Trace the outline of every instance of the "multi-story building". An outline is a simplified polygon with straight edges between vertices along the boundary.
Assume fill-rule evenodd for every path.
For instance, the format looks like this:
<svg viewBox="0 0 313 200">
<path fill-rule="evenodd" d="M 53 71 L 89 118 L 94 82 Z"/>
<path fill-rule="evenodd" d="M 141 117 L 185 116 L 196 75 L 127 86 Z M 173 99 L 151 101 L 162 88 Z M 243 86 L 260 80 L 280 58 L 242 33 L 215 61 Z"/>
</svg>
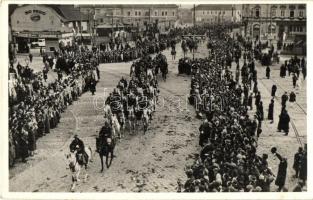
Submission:
<svg viewBox="0 0 313 200">
<path fill-rule="evenodd" d="M 245 25 L 245 35 L 250 37 L 254 39 L 260 39 L 261 41 L 268 40 L 275 42 L 275 41 L 279 41 L 283 43 L 288 43 L 302 41 L 306 41 L 306 4 L 244 4 L 243 7 L 243 21 Z"/>
<path fill-rule="evenodd" d="M 107 26 L 112 28 L 120 26 L 121 27 L 128 26 L 132 27 L 137 28 L 141 31 L 146 29 L 146 24 L 158 24 L 159 29 L 163 30 L 173 27 L 178 17 L 178 6 L 174 4 L 126 4 L 122 5 L 110 4 L 105 5 L 79 5 L 80 9 L 83 13 L 88 14 L 92 13 L 97 25 L 103 27 Z"/>
<path fill-rule="evenodd" d="M 188 8 L 179 8 L 178 11 L 178 16 L 179 22 L 181 26 L 187 26 L 192 24 L 193 22 L 193 18 L 192 11 Z"/>
<path fill-rule="evenodd" d="M 194 10 L 195 12 L 195 23 L 198 24 L 209 24 L 236 23 L 241 21 L 241 9 L 238 5 L 220 4 L 219 5 L 213 4 L 201 4 L 196 6 L 196 7 L 191 9 L 193 14 Z"/>
</svg>

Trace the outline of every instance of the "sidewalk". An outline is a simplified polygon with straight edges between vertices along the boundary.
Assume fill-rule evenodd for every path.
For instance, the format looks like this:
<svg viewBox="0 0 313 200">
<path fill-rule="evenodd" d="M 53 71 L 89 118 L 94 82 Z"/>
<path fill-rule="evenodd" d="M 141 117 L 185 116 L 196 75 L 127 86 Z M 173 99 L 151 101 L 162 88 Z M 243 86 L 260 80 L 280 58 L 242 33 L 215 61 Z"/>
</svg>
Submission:
<svg viewBox="0 0 313 200">
<path fill-rule="evenodd" d="M 307 142 L 307 131 L 306 112 L 307 108 L 306 93 L 306 80 L 303 81 L 301 89 L 294 89 L 292 83 L 292 76 L 283 78 L 279 77 L 280 71 L 280 67 L 284 60 L 288 59 L 291 57 L 285 56 L 281 59 L 279 64 L 274 64 L 271 68 L 271 78 L 267 79 L 265 75 L 266 67 L 261 65 L 258 61 L 255 62 L 258 73 L 258 87 L 262 98 L 264 110 L 264 120 L 262 123 L 262 132 L 258 141 L 258 145 L 257 152 L 259 156 L 265 153 L 269 155 L 268 162 L 274 174 L 277 173 L 279 161 L 270 153 L 271 147 L 277 147 L 279 153 L 283 156 L 287 158 L 288 165 L 286 182 L 285 186 L 290 192 L 296 184 L 297 180 L 293 176 L 295 172 L 292 167 L 293 163 L 294 155 L 297 151 L 299 146 Z M 281 96 L 285 91 L 289 94 L 293 90 L 297 95 L 295 103 L 287 102 L 287 108 L 290 118 L 291 118 L 289 135 L 285 137 L 283 132 L 277 132 L 277 127 L 281 110 Z M 272 124 L 267 119 L 268 111 L 268 107 L 271 100 L 271 89 L 273 84 L 277 85 L 276 97 L 274 107 L 274 123 Z M 271 191 L 275 191 L 277 187 L 273 182 L 271 185 Z M 256 109 L 254 105 L 252 113 L 256 113 Z M 241 67 L 244 61 L 240 60 L 240 65 Z M 234 70 L 235 66 L 231 69 Z M 255 100 L 253 99 L 253 105 Z"/>
</svg>

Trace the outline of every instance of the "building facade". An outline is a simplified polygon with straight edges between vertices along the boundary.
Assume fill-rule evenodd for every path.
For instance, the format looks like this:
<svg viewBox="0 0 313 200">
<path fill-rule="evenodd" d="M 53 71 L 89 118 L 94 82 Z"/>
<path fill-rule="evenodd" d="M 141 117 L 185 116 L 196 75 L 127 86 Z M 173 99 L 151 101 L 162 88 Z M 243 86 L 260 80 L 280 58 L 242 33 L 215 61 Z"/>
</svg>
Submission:
<svg viewBox="0 0 313 200">
<path fill-rule="evenodd" d="M 192 16 L 194 11 L 195 13 L 195 23 L 198 24 L 209 24 L 236 23 L 241 22 L 241 10 L 240 6 L 236 5 L 222 4 L 218 5 L 212 4 L 201 4 L 191 9 L 192 11 Z"/>
<path fill-rule="evenodd" d="M 243 6 L 243 19 L 245 26 L 245 35 L 254 39 L 259 39 L 262 41 L 268 40 L 279 41 L 285 43 L 291 43 L 301 41 L 306 41 L 306 4 L 247 4 Z"/>
<path fill-rule="evenodd" d="M 192 11 L 188 8 L 179 8 L 178 11 L 178 17 L 180 25 L 184 26 L 188 25 L 187 26 L 192 24 L 193 22 L 193 18 Z"/>
<path fill-rule="evenodd" d="M 39 39 L 45 39 L 45 43 L 46 51 L 51 51 L 59 49 L 59 42 L 62 42 L 66 44 L 72 42 L 75 35 L 83 31 L 87 31 L 88 27 L 87 22 L 84 16 L 80 15 L 77 11 L 73 11 L 73 6 L 40 5 L 30 4 L 32 5 L 27 5 L 19 6 L 15 7 L 10 16 L 9 26 L 11 27 L 12 41 L 17 44 L 19 50 L 26 49 L 32 41 L 35 41 Z"/>
<path fill-rule="evenodd" d="M 142 31 L 146 29 L 147 24 L 157 24 L 159 28 L 164 31 L 168 29 L 173 27 L 178 18 L 178 6 L 174 4 L 129 4 L 119 5 L 110 4 L 106 5 L 79 5 L 81 11 L 87 15 L 92 14 L 97 26 L 104 27 L 124 27 L 126 26 L 136 28 L 140 31 Z"/>
</svg>

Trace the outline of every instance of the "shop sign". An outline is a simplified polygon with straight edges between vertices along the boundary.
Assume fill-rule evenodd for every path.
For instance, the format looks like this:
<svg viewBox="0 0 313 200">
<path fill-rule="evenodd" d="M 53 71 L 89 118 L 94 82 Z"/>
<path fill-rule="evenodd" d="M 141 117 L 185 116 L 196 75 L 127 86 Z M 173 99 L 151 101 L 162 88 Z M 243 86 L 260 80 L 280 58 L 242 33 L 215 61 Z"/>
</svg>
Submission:
<svg viewBox="0 0 313 200">
<path fill-rule="evenodd" d="M 34 9 L 32 10 L 25 11 L 25 15 L 29 15 L 30 13 L 30 19 L 35 22 L 39 21 L 41 18 L 40 14 L 41 15 L 46 15 L 46 12 L 39 10 Z"/>
</svg>

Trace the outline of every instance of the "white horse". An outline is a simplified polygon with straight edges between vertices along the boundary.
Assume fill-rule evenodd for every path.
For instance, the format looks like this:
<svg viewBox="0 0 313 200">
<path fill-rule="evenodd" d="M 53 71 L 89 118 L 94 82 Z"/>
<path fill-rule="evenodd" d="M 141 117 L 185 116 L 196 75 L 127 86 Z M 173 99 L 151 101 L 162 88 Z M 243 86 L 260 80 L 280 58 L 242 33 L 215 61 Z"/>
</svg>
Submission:
<svg viewBox="0 0 313 200">
<path fill-rule="evenodd" d="M 107 104 L 106 106 L 105 104 L 104 111 L 104 118 L 110 122 L 111 122 L 112 114 L 111 107 Z"/>
<path fill-rule="evenodd" d="M 154 77 L 152 69 L 148 68 L 150 69 L 147 69 L 147 76 L 149 80 L 153 79 Z"/>
<path fill-rule="evenodd" d="M 118 117 L 118 121 L 120 125 L 120 134 L 122 138 L 124 132 L 126 119 L 125 118 L 124 112 L 119 112 L 117 116 Z"/>
<path fill-rule="evenodd" d="M 145 134 L 148 128 L 149 120 L 150 122 L 151 110 L 146 108 L 143 110 L 143 112 L 142 119 L 144 131 Z"/>
<path fill-rule="evenodd" d="M 85 168 L 85 174 L 83 182 L 87 182 L 86 181 L 88 177 L 87 170 L 87 166 L 90 161 L 91 161 L 92 157 L 92 151 L 90 147 L 85 147 L 85 151 L 88 156 L 88 158 L 86 162 L 86 164 L 81 163 L 81 159 L 77 159 L 78 156 L 84 156 L 81 154 L 77 155 L 77 151 L 71 152 L 70 153 L 66 155 L 67 163 L 68 161 L 68 166 L 72 173 L 72 182 L 71 191 L 74 191 L 77 182 L 80 181 L 79 176 L 82 168 Z"/>
<path fill-rule="evenodd" d="M 133 132 L 135 128 L 136 118 L 135 114 L 134 109 L 135 108 L 131 107 L 128 112 L 129 112 L 128 117 L 128 122 L 130 131 L 131 131 Z"/>
<path fill-rule="evenodd" d="M 113 138 L 116 138 L 117 135 L 120 139 L 121 137 L 121 127 L 117 118 L 115 114 L 113 114 L 111 120 L 112 118 L 112 134 Z"/>
</svg>

